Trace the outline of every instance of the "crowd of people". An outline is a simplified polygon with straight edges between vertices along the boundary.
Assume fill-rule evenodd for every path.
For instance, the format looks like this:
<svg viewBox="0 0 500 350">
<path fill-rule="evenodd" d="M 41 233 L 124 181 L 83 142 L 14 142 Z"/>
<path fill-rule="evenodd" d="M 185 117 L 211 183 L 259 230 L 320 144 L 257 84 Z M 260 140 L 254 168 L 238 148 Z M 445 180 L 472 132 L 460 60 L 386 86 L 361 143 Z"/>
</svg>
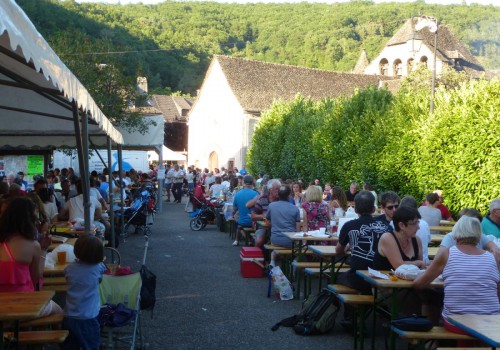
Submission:
<svg viewBox="0 0 500 350">
<path fill-rule="evenodd" d="M 437 325 L 441 315 L 444 326 L 453 331 L 459 331 L 445 320 L 449 315 L 466 313 L 485 314 L 500 314 L 498 263 L 500 259 L 500 251 L 495 241 L 500 238 L 500 198 L 491 201 L 488 213 L 484 217 L 476 209 L 466 208 L 459 213 L 453 231 L 444 236 L 436 257 L 432 262 L 428 255 L 428 246 L 431 240 L 430 227 L 439 226 L 442 220 L 454 221 L 450 212 L 445 205 L 442 190 L 437 190 L 426 195 L 424 202 L 419 205 L 416 199 L 410 196 L 401 197 L 393 191 L 386 191 L 378 195 L 369 184 L 364 184 L 361 192 L 354 181 L 345 192 L 341 187 L 321 183 L 318 178 L 310 182 L 274 179 L 262 173 L 256 182 L 251 175 L 230 174 L 238 179 L 239 186 L 234 188 L 233 214 L 237 225 L 237 236 L 232 245 L 237 246 L 245 228 L 252 227 L 256 228 L 255 245 L 260 246 L 267 242 L 289 248 L 293 242 L 283 233 L 316 230 L 323 227 L 330 232 L 330 225 L 352 208 L 358 217 L 346 222 L 338 233 L 337 254 L 342 254 L 350 250 L 349 271 L 339 276 L 337 281 L 366 294 L 372 294 L 372 286 L 356 274 L 356 270 L 365 270 L 370 267 L 381 270 L 395 270 L 403 264 L 412 264 L 425 271 L 416 281 L 414 293 L 403 293 L 401 301 L 406 307 L 402 311 L 424 313 Z M 230 175 L 221 173 L 212 181 L 200 180 L 206 188 L 206 195 L 215 193 L 209 189 L 222 183 Z M 444 290 L 424 289 L 441 273 L 445 282 Z M 465 307 L 462 291 L 473 289 L 475 303 L 468 301 Z M 265 221 L 269 230 L 255 224 L 259 221 Z M 276 266 L 275 254 L 271 254 L 271 265 Z M 346 313 L 345 325 L 350 323 Z"/>
<path fill-rule="evenodd" d="M 48 227 L 59 222 L 75 221 L 83 218 L 83 190 L 82 181 L 71 168 L 50 170 L 45 176 L 36 176 L 31 184 L 26 181 L 23 172 L 19 172 L 15 178 L 11 173 L 0 179 L 0 292 L 33 292 L 43 286 L 43 275 L 48 249 L 52 242 Z M 61 328 L 69 330 L 69 335 L 60 348 L 65 349 L 99 349 L 100 326 L 97 318 L 100 307 L 98 288 L 99 282 L 105 269 L 103 263 L 103 242 L 101 238 L 93 235 L 82 235 L 75 241 L 74 252 L 77 260 L 66 268 L 65 275 L 68 286 L 64 311 L 56 302 L 50 301 L 41 314 L 41 317 L 65 313 Z M 132 170 L 123 173 L 121 184 L 118 172 L 110 172 L 106 168 L 100 173 L 93 171 L 90 175 L 90 210 L 94 225 L 110 244 L 109 228 L 110 224 L 104 212 L 113 207 L 113 199 L 120 195 L 120 190 L 126 196 L 136 188 L 141 188 L 156 178 L 152 167 L 149 173 L 140 173 Z M 109 177 L 115 180 L 114 193 L 109 193 Z M 114 245 L 118 247 L 118 234 Z"/>
</svg>

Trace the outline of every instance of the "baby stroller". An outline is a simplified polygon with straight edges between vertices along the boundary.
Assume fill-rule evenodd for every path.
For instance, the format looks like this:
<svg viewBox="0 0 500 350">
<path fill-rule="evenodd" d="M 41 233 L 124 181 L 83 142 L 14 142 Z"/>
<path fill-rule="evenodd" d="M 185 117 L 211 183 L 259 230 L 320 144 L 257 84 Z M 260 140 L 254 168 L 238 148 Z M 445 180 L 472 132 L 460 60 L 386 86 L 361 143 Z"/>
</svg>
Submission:
<svg viewBox="0 0 500 350">
<path fill-rule="evenodd" d="M 143 281 L 141 277 L 142 271 L 145 267 L 148 245 L 148 237 L 146 236 L 145 248 L 141 272 L 121 276 L 105 274 L 99 286 L 99 292 L 102 306 L 100 315 L 102 348 L 105 349 L 149 349 L 149 344 L 145 342 L 141 326 L 141 310 L 146 309 L 141 304 Z M 109 308 L 113 309 L 108 314 L 113 316 L 103 317 Z"/>
<path fill-rule="evenodd" d="M 222 200 L 216 199 L 206 200 L 203 196 L 203 200 L 194 195 L 192 192 L 189 192 L 190 202 L 195 210 L 189 213 L 189 215 L 192 219 L 190 221 L 190 228 L 194 231 L 198 231 L 206 227 L 207 224 L 212 223 L 216 224 L 219 228 L 221 224 L 221 220 L 220 210 L 224 203 Z"/>
<path fill-rule="evenodd" d="M 145 235 L 151 235 L 151 229 L 154 219 L 154 215 L 156 211 L 155 206 L 155 199 L 154 192 L 147 188 L 138 189 L 130 206 L 130 207 L 125 210 L 124 215 L 125 222 L 124 231 L 124 235 L 127 236 L 129 228 L 131 225 L 135 226 L 135 234 L 142 232 Z"/>
</svg>

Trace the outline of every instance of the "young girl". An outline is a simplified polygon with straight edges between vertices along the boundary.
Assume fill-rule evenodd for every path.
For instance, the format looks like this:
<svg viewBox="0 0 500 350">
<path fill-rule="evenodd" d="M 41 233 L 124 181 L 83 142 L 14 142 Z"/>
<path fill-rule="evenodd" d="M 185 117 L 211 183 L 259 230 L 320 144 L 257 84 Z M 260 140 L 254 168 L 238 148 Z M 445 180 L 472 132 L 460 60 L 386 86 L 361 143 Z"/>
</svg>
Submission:
<svg viewBox="0 0 500 350">
<path fill-rule="evenodd" d="M 48 225 L 40 225 L 42 234 L 37 242 L 37 224 L 36 205 L 28 198 L 19 197 L 10 199 L 4 203 L 4 210 L 0 218 L 0 292 L 34 292 L 35 286 L 43 274 L 45 257 L 47 252 L 47 248 L 51 243 L 51 237 L 46 233 Z M 62 313 L 61 308 L 51 300 L 40 316 L 46 316 L 57 313 Z"/>
<path fill-rule="evenodd" d="M 99 350 L 100 326 L 97 318 L 100 308 L 100 301 L 98 287 L 105 269 L 103 262 L 103 245 L 99 238 L 92 236 L 82 236 L 76 242 L 74 248 L 74 252 L 77 259 L 74 263 L 68 265 L 65 271 L 65 274 L 68 285 L 64 315 L 63 328 L 69 330 L 69 335 L 63 344 L 62 349 L 71 349 Z"/>
</svg>

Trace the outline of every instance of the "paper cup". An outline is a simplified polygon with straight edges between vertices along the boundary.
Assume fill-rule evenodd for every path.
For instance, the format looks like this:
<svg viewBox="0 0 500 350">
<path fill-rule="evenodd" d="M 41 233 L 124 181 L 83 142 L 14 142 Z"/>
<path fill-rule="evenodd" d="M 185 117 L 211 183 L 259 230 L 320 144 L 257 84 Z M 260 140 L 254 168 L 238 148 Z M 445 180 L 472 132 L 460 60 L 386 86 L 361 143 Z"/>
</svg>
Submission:
<svg viewBox="0 0 500 350">
<path fill-rule="evenodd" d="M 319 233 L 323 235 L 326 234 L 326 228 L 325 227 L 321 227 L 319 230 Z"/>
<path fill-rule="evenodd" d="M 62 265 L 66 264 L 67 260 L 67 255 L 65 251 L 60 251 L 62 252 L 57 252 L 57 254 L 58 264 Z"/>
</svg>

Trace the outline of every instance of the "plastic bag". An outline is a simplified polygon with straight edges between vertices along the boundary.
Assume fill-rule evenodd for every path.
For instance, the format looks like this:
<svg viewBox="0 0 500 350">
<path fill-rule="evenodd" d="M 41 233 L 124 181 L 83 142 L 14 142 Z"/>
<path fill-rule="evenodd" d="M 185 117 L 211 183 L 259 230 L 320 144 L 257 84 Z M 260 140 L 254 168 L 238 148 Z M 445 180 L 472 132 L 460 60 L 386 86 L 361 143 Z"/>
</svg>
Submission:
<svg viewBox="0 0 500 350">
<path fill-rule="evenodd" d="M 415 280 L 418 276 L 424 272 L 424 270 L 420 270 L 416 265 L 408 264 L 401 264 L 395 271 L 395 275 L 400 278 L 402 279 L 409 280 Z"/>
<path fill-rule="evenodd" d="M 51 252 L 46 255 L 45 264 L 46 268 L 52 268 L 57 264 L 58 260 L 57 253 L 60 252 L 65 251 L 66 253 L 66 259 L 67 263 L 70 263 L 75 261 L 76 257 L 74 253 L 74 248 L 72 245 L 68 244 L 61 244 L 58 246 Z"/>
<path fill-rule="evenodd" d="M 281 300 L 289 300 L 293 299 L 293 291 L 290 283 L 284 274 L 279 266 L 275 266 L 277 267 L 273 267 L 269 274 L 272 282 L 273 287 L 275 291 L 279 296 Z"/>
</svg>

